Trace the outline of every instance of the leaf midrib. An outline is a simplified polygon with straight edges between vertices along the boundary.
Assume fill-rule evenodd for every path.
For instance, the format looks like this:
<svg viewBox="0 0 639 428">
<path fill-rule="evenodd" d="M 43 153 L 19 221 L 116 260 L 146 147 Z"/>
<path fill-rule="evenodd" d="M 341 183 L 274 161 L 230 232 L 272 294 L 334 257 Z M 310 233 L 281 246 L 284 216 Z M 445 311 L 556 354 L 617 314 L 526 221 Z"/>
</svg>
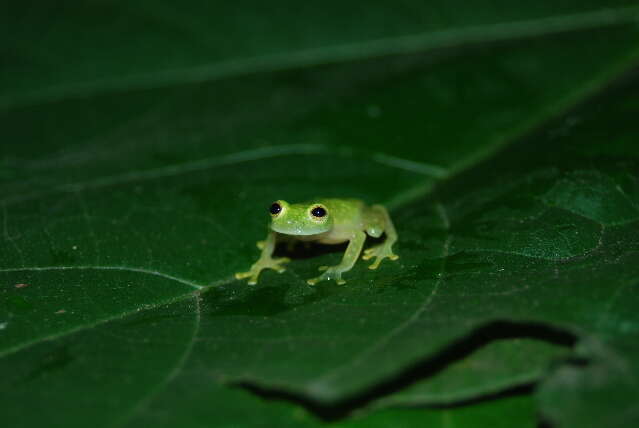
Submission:
<svg viewBox="0 0 639 428">
<path fill-rule="evenodd" d="M 200 66 L 127 76 L 123 78 L 107 79 L 49 88 L 0 101 L 0 111 L 29 107 L 71 99 L 83 98 L 113 92 L 167 88 L 191 83 L 200 83 L 236 77 L 248 74 L 264 73 L 376 58 L 384 56 L 416 53 L 463 45 L 538 37 L 565 32 L 607 27 L 634 22 L 639 16 L 639 6 L 621 8 L 609 8 L 574 14 L 549 16 L 543 18 L 436 31 L 397 37 L 368 40 L 360 42 L 270 55 L 229 60 Z"/>
<path fill-rule="evenodd" d="M 74 193 L 128 183 L 163 178 L 211 169 L 215 167 L 220 167 L 284 156 L 307 155 L 330 155 L 348 158 L 364 158 L 382 165 L 406 171 L 435 179 L 440 179 L 448 176 L 448 170 L 440 166 L 423 162 L 412 161 L 378 152 L 372 154 L 341 145 L 338 151 L 335 147 L 324 144 L 305 144 L 278 145 L 255 148 L 183 163 L 100 177 L 82 182 L 62 184 L 49 190 L 31 193 L 21 193 L 16 196 L 9 196 L 0 201 L 0 205 L 5 209 L 11 205 L 45 197 L 58 193 Z"/>
</svg>

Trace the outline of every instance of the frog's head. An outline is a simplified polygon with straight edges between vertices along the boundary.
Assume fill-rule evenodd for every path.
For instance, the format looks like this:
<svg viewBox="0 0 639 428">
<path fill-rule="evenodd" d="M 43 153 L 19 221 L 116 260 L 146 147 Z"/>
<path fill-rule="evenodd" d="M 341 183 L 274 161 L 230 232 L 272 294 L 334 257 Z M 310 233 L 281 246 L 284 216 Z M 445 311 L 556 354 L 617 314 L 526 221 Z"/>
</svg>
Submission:
<svg viewBox="0 0 639 428">
<path fill-rule="evenodd" d="M 333 220 L 326 206 L 320 203 L 290 204 L 282 200 L 277 200 L 268 208 L 272 218 L 271 229 L 279 233 L 294 235 L 313 235 L 323 233 L 329 231 L 333 224 Z"/>
</svg>

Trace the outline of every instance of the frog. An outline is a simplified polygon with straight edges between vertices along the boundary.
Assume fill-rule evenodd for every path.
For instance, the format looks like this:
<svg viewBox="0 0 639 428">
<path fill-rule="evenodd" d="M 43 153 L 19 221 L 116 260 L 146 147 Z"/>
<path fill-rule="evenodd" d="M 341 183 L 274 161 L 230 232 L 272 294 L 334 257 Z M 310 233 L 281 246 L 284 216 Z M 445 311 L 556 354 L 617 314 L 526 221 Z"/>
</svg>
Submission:
<svg viewBox="0 0 639 428">
<path fill-rule="evenodd" d="M 320 266 L 321 275 L 305 281 L 310 285 L 314 285 L 321 281 L 335 280 L 340 285 L 345 283 L 342 274 L 351 270 L 361 255 L 363 260 L 375 259 L 368 269 L 377 269 L 383 259 L 396 260 L 400 258 L 391 250 L 397 240 L 398 236 L 387 209 L 382 204 L 368 205 L 360 199 L 317 198 L 309 202 L 289 203 L 284 200 L 278 200 L 272 203 L 268 209 L 271 219 L 266 239 L 256 243 L 261 252 L 259 259 L 252 265 L 248 271 L 235 273 L 235 278 L 239 280 L 248 278 L 248 284 L 257 284 L 261 272 L 268 268 L 282 274 L 285 270 L 284 264 L 292 261 L 287 257 L 272 257 L 277 243 L 286 243 L 289 248 L 299 242 L 305 243 L 334 244 L 348 243 L 341 262 L 334 266 Z M 381 243 L 366 249 L 362 252 L 367 236 L 378 238 L 385 234 L 385 238 Z"/>
</svg>

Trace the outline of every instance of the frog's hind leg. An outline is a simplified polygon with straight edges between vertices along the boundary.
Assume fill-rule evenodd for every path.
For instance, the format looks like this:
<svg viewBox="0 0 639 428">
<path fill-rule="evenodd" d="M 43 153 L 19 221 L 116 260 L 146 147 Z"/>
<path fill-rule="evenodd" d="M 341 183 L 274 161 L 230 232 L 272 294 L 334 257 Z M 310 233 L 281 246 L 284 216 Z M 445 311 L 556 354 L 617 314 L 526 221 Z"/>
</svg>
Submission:
<svg viewBox="0 0 639 428">
<path fill-rule="evenodd" d="M 366 231 L 369 236 L 376 237 L 380 237 L 385 231 L 386 237 L 384 242 L 365 250 L 362 259 L 367 260 L 376 257 L 375 261 L 369 267 L 369 269 L 376 269 L 384 258 L 388 258 L 391 260 L 397 260 L 398 256 L 392 252 L 392 245 L 397 241 L 397 234 L 386 208 L 380 205 L 372 205 L 369 223 Z"/>
</svg>

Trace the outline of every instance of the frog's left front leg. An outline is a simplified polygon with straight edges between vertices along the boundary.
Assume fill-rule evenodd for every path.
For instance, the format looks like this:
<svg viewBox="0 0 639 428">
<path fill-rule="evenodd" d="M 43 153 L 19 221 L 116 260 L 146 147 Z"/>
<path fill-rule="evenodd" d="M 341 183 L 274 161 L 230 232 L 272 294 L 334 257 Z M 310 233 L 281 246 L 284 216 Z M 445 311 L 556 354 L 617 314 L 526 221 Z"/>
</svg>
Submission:
<svg viewBox="0 0 639 428">
<path fill-rule="evenodd" d="M 319 270 L 324 271 L 320 276 L 307 280 L 308 284 L 313 285 L 320 281 L 335 279 L 338 284 L 344 284 L 345 282 L 341 277 L 342 273 L 350 270 L 358 259 L 367 235 L 362 231 L 356 231 L 350 239 L 349 244 L 345 252 L 341 263 L 335 266 L 321 266 Z"/>
</svg>

